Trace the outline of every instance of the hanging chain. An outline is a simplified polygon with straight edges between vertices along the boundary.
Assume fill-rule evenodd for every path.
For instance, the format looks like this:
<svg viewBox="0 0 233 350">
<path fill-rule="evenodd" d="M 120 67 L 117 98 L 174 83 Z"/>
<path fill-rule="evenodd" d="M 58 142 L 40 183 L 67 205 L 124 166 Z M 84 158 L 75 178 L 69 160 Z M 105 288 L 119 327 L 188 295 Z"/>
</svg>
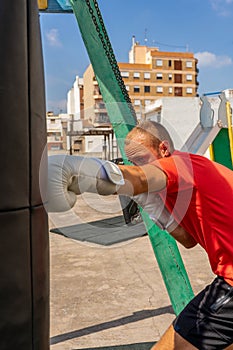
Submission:
<svg viewBox="0 0 233 350">
<path fill-rule="evenodd" d="M 93 8 L 91 7 L 90 0 L 86 0 L 86 3 L 88 7 L 91 16 L 97 32 L 102 44 L 106 55 L 108 59 L 116 79 L 124 98 L 127 103 L 130 110 L 136 122 L 136 116 L 135 111 L 132 105 L 131 100 L 126 89 L 125 85 L 123 80 L 112 48 L 111 43 L 108 36 L 103 20 L 98 4 L 96 0 L 91 0 L 94 4 L 100 25 L 98 24 L 96 16 L 95 16 Z"/>
</svg>

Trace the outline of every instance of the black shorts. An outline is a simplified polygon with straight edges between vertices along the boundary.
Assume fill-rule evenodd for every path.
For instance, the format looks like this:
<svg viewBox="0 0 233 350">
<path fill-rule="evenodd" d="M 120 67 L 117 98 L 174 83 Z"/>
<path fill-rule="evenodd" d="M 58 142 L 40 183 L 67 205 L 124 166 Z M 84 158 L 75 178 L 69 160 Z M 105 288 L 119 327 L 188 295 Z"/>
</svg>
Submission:
<svg viewBox="0 0 233 350">
<path fill-rule="evenodd" d="M 224 349 L 228 346 L 233 343 L 233 287 L 226 283 L 223 278 L 217 277 L 214 281 L 195 297 L 191 301 L 177 317 L 174 321 L 173 324 L 175 331 L 199 350 L 211 350 Z"/>
</svg>

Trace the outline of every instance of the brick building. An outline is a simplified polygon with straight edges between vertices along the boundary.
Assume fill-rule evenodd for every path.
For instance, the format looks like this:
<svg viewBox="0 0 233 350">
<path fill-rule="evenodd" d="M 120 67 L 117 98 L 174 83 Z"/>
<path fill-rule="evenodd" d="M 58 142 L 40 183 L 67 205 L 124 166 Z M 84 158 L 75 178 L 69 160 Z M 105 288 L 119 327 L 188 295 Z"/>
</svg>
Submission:
<svg viewBox="0 0 233 350">
<path fill-rule="evenodd" d="M 126 87 L 137 115 L 138 119 L 143 118 L 145 111 L 145 107 L 153 103 L 157 100 L 163 97 L 198 97 L 197 91 L 198 87 L 197 77 L 198 73 L 197 64 L 197 60 L 191 52 L 164 52 L 155 47 L 149 47 L 140 45 L 133 40 L 132 47 L 129 53 L 129 63 L 118 63 L 119 68 Z M 92 66 L 90 64 L 83 75 L 84 92 L 83 96 L 84 106 L 84 119 L 88 119 L 94 124 L 99 124 L 108 122 L 109 120 L 95 76 Z"/>
</svg>

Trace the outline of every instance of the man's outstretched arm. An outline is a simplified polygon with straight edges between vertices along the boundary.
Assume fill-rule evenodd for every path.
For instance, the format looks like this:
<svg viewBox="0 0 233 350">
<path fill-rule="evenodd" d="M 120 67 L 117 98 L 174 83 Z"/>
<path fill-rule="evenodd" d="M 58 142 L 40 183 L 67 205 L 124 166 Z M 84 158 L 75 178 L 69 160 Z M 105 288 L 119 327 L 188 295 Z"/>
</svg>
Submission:
<svg viewBox="0 0 233 350">
<path fill-rule="evenodd" d="M 44 190 L 42 193 L 46 201 L 48 200 L 47 211 L 63 211 L 71 209 L 76 201 L 76 195 L 87 192 L 97 193 L 101 195 L 118 194 L 126 195 L 131 197 L 145 192 L 150 193 L 159 191 L 166 187 L 166 176 L 163 171 L 156 167 L 151 165 L 145 165 L 140 167 L 128 165 L 118 166 L 110 161 L 103 161 L 99 159 L 65 155 L 48 156 L 48 191 Z"/>
<path fill-rule="evenodd" d="M 119 187 L 117 193 L 123 195 L 134 196 L 142 193 L 149 192 L 155 192 L 160 191 L 166 187 L 167 178 L 165 174 L 162 170 L 157 167 L 153 165 L 134 166 L 128 165 L 118 165 L 119 169 L 120 169 L 124 179 L 125 184 Z"/>
</svg>

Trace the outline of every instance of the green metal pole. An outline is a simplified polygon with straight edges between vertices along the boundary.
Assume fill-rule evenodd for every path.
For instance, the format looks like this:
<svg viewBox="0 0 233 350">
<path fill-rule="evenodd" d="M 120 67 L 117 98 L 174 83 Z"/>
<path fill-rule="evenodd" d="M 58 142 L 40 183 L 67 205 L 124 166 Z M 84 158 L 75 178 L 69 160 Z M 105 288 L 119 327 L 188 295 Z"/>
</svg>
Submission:
<svg viewBox="0 0 233 350">
<path fill-rule="evenodd" d="M 111 122 L 124 162 L 128 163 L 124 150 L 124 140 L 129 131 L 136 125 L 136 117 L 122 79 L 103 21 L 98 5 L 96 0 L 70 0 L 74 12 L 80 29 L 81 34 L 89 56 Z M 175 240 L 165 231 L 161 231 L 149 218 L 147 214 L 142 212 L 142 216 L 164 281 L 175 313 L 178 314 L 190 300 L 193 296 L 193 292 Z"/>
<path fill-rule="evenodd" d="M 226 106 L 227 121 L 228 129 L 229 144 L 231 159 L 231 164 L 233 170 L 233 132 L 232 115 L 232 110 L 230 102 L 228 101 L 226 104 Z"/>
<path fill-rule="evenodd" d="M 223 124 L 222 128 L 214 140 L 211 146 L 211 159 L 227 167 L 233 171 L 233 136 L 232 115 L 232 111 L 230 102 L 226 100 L 225 96 L 219 96 L 222 100 L 219 109 L 221 109 L 219 115 L 219 119 Z"/>
<path fill-rule="evenodd" d="M 228 129 L 226 128 L 222 128 L 214 140 L 212 144 L 213 146 L 214 160 L 219 163 L 233 170 L 231 154 L 230 149 L 230 142 L 229 138 Z"/>
</svg>

